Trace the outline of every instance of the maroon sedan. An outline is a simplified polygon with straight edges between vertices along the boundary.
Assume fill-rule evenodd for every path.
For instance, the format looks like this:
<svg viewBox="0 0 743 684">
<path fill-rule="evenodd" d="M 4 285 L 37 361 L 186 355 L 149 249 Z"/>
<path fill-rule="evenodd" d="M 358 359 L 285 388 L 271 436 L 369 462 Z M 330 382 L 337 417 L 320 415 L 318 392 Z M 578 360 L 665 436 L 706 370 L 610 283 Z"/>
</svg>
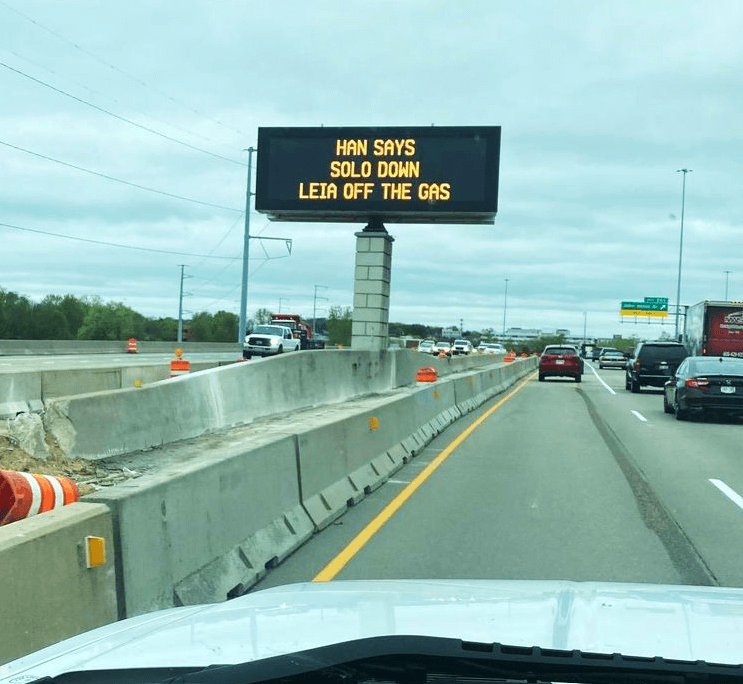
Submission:
<svg viewBox="0 0 743 684">
<path fill-rule="evenodd" d="M 539 381 L 544 381 L 545 377 L 554 376 L 559 376 L 572 377 L 577 382 L 581 382 L 582 366 L 582 362 L 575 348 L 571 346 L 550 345 L 545 347 L 539 362 Z"/>
</svg>

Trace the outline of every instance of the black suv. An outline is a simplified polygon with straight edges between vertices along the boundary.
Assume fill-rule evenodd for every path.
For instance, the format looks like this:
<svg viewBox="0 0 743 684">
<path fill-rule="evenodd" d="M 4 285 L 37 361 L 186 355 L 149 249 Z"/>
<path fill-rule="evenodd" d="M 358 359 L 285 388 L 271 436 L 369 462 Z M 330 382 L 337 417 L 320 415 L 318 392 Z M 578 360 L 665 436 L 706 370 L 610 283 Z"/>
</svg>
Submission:
<svg viewBox="0 0 743 684">
<path fill-rule="evenodd" d="M 680 364 L 689 355 L 683 344 L 677 342 L 659 341 L 646 341 L 638 344 L 626 365 L 626 381 L 625 388 L 634 392 L 639 392 L 641 386 L 663 387 L 668 379 L 673 375 Z"/>
</svg>

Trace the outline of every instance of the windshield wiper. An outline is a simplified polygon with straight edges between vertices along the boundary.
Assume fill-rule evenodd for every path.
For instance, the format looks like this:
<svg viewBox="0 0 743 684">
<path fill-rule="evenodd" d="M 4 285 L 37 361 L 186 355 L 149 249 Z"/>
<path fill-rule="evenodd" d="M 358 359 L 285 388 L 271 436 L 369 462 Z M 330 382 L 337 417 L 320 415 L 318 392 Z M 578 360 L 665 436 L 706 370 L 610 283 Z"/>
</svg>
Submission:
<svg viewBox="0 0 743 684">
<path fill-rule="evenodd" d="M 303 684 L 307 682 L 358 682 L 377 681 L 416 684 L 437 680 L 442 676 L 456 679 L 475 678 L 481 681 L 502 680 L 537 682 L 547 681 L 600 683 L 633 682 L 675 683 L 690 682 L 743 682 L 743 666 L 739 664 L 721 664 L 673 660 L 617 654 L 605 654 L 468 642 L 456 639 L 413 636 L 385 636 L 352 641 L 243 664 L 211 668 L 171 678 L 169 682 L 187 684 L 226 684 L 280 681 L 286 684 Z"/>
<path fill-rule="evenodd" d="M 452 682 L 475 679 L 479 682 L 565 682 L 598 684 L 635 683 L 670 684 L 743 683 L 743 665 L 687 661 L 617 654 L 607 654 L 470 642 L 448 638 L 412 636 L 383 636 L 350 641 L 285 655 L 234 665 L 213 665 L 202 669 L 184 668 L 141 670 L 116 670 L 69 673 L 46 681 L 58 683 L 96 682 L 96 684 L 146 682 L 165 684 L 265 684 L 273 682 L 284 684 L 306 684 L 318 682 L 337 684 L 360 684 L 366 682 L 394 682 L 402 684 L 418 684 L 443 681 Z"/>
</svg>

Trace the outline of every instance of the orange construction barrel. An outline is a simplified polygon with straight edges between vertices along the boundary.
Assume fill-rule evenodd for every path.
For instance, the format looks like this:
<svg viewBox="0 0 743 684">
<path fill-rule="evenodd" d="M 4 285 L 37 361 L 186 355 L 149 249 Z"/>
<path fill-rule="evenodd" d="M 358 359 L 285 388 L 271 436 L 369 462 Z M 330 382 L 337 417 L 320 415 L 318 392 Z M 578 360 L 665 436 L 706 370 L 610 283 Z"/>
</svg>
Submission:
<svg viewBox="0 0 743 684">
<path fill-rule="evenodd" d="M 64 476 L 54 476 L 4 470 L 0 469 L 0 526 L 45 512 L 77 501 L 80 497 L 79 489 L 73 480 Z"/>
<path fill-rule="evenodd" d="M 432 367 L 423 367 L 417 371 L 416 376 L 416 382 L 435 382 L 438 378 L 438 372 L 436 368 Z"/>
<path fill-rule="evenodd" d="M 175 350 L 175 357 L 170 363 L 170 378 L 190 373 L 191 369 L 190 361 L 182 358 L 183 350 L 179 348 Z"/>
<path fill-rule="evenodd" d="M 127 348 L 127 353 L 137 353 L 138 351 L 138 342 L 136 338 L 130 338 L 128 339 Z"/>
</svg>

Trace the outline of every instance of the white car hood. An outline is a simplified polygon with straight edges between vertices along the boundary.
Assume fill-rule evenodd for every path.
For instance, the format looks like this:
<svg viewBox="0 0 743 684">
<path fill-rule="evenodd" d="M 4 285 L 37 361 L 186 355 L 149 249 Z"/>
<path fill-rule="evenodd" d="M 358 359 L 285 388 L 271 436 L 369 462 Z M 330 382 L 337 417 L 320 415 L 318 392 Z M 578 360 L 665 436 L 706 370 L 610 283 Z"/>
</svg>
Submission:
<svg viewBox="0 0 743 684">
<path fill-rule="evenodd" d="M 470 641 L 630 655 L 723 663 L 743 662 L 743 589 L 630 584 L 548 581 L 433 580 L 429 581 L 356 581 L 296 584 L 257 592 L 223 603 L 170 609 L 117 622 L 67 640 L 0 667 L 0 681 L 17 683 L 77 670 L 179 666 L 240 663 L 366 637 L 393 635 L 414 635 L 459 638 Z"/>
</svg>

